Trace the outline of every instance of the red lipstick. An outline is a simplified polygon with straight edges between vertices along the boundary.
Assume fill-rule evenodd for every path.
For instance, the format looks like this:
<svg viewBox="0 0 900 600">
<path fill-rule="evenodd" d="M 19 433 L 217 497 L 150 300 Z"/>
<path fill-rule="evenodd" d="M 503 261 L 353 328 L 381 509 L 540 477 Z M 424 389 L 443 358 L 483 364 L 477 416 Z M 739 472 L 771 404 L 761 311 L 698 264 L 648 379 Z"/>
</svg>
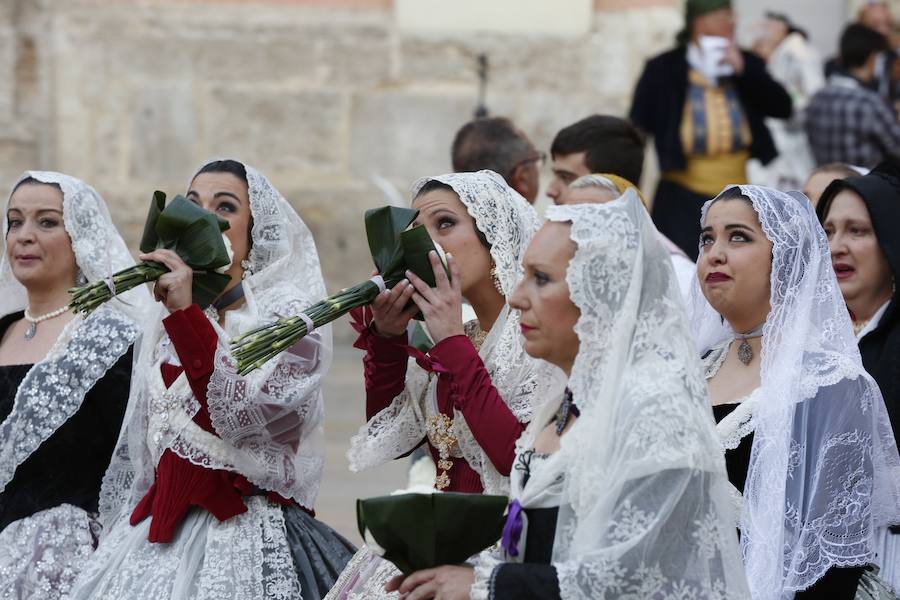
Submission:
<svg viewBox="0 0 900 600">
<path fill-rule="evenodd" d="M 712 272 L 707 275 L 705 279 L 706 283 L 719 283 L 729 281 L 733 278 L 723 273 L 719 272 Z"/>
</svg>

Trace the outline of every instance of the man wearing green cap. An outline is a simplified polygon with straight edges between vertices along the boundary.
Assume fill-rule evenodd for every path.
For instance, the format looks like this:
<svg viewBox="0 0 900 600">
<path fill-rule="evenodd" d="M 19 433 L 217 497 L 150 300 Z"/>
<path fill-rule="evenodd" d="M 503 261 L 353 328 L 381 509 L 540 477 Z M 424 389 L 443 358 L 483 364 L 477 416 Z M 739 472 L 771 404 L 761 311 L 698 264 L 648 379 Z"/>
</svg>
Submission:
<svg viewBox="0 0 900 600">
<path fill-rule="evenodd" d="M 686 0 L 685 28 L 678 36 L 678 47 L 648 61 L 635 89 L 630 115 L 632 122 L 654 139 L 662 175 L 653 204 L 652 215 L 657 227 L 695 260 L 698 252 L 700 210 L 705 201 L 719 193 L 726 185 L 747 183 L 746 166 L 749 158 L 756 158 L 766 165 L 778 155 L 771 135 L 764 122 L 764 117 L 789 118 L 792 113 L 792 102 L 788 93 L 767 73 L 764 61 L 760 57 L 738 48 L 734 41 L 735 23 L 730 0 Z"/>
</svg>

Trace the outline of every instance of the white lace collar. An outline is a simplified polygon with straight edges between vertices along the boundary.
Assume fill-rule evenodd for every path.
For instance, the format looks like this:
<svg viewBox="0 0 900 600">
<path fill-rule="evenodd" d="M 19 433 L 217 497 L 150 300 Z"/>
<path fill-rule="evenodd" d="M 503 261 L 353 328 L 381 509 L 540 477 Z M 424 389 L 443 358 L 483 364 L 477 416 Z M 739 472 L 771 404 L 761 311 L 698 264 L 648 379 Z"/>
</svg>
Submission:
<svg viewBox="0 0 900 600">
<path fill-rule="evenodd" d="M 730 450 L 737 448 L 743 438 L 751 434 L 755 427 L 753 419 L 753 414 L 759 402 L 762 387 L 758 387 L 749 394 L 729 404 L 737 404 L 736 408 L 718 422 L 716 427 L 720 442 L 725 450 Z M 729 340 L 725 345 L 710 352 L 703 360 L 705 368 L 705 379 L 709 380 L 716 375 L 724 362 L 733 340 Z"/>
</svg>

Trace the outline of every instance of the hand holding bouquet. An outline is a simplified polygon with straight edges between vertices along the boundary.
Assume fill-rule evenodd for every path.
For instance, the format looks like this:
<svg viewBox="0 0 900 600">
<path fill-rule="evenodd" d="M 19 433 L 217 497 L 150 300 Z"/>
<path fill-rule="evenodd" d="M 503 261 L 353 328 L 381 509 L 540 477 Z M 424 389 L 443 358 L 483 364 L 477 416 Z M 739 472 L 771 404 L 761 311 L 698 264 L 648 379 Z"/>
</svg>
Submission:
<svg viewBox="0 0 900 600">
<path fill-rule="evenodd" d="M 370 251 L 379 275 L 335 294 L 311 306 L 299 315 L 282 318 L 274 323 L 259 328 L 232 340 L 232 350 L 237 360 L 237 370 L 242 375 L 248 373 L 295 344 L 312 330 L 335 320 L 355 308 L 370 304 L 383 289 L 391 289 L 404 279 L 407 270 L 411 271 L 431 286 L 435 286 L 435 278 L 429 256 L 432 249 L 442 255 L 442 250 L 434 244 L 423 226 L 409 227 L 418 214 L 417 210 L 389 206 L 367 211 L 364 219 Z"/>
<path fill-rule="evenodd" d="M 149 253 L 158 249 L 168 249 L 174 251 L 194 272 L 192 283 L 192 300 L 202 307 L 206 307 L 222 293 L 231 279 L 224 272 L 231 264 L 233 256 L 223 232 L 229 228 L 228 223 L 183 197 L 177 195 L 166 207 L 166 194 L 157 190 L 153 195 L 140 246 L 142 253 Z M 145 283 L 154 281 L 170 270 L 166 266 L 153 261 L 143 262 L 113 274 L 108 280 L 102 280 L 69 290 L 71 308 L 86 315 L 115 296 Z"/>
</svg>

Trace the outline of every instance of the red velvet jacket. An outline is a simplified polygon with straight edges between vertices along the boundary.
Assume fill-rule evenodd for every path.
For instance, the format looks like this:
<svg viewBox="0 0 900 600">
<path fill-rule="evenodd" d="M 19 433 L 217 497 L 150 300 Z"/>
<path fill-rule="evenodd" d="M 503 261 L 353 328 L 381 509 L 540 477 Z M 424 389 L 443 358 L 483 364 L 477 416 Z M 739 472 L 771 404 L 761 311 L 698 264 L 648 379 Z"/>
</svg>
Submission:
<svg viewBox="0 0 900 600">
<path fill-rule="evenodd" d="M 148 517 L 152 517 L 148 539 L 152 542 L 171 542 L 177 528 L 191 507 L 198 506 L 212 513 L 221 522 L 246 511 L 243 497 L 254 492 L 253 486 L 244 476 L 224 470 L 209 469 L 196 465 L 167 449 L 163 453 L 157 466 L 155 482 L 133 511 L 130 522 L 135 525 Z M 182 366 L 176 366 L 168 363 L 161 365 L 163 380 L 168 389 L 184 371 L 192 390 L 201 407 L 193 421 L 205 431 L 216 434 L 210 419 L 207 403 L 207 388 L 212 372 L 217 340 L 217 334 L 198 305 L 193 304 L 188 308 L 171 313 L 163 323 Z M 289 503 L 279 495 L 269 492 L 270 499 L 280 503 Z"/>
<path fill-rule="evenodd" d="M 492 383 L 489 375 L 478 353 L 469 339 L 463 335 L 452 336 L 437 343 L 426 355 L 409 346 L 406 335 L 390 338 L 380 336 L 372 330 L 368 315 L 357 309 L 353 314 L 355 329 L 361 333 L 354 346 L 367 351 L 363 360 L 366 391 L 366 416 L 368 421 L 387 406 L 404 390 L 408 358 L 412 355 L 423 368 L 438 374 L 437 403 L 440 411 L 453 419 L 455 409 L 461 413 L 477 441 L 499 473 L 508 477 L 512 467 L 515 453 L 515 444 L 527 424 L 519 422 Z M 444 491 L 478 493 L 483 491 L 480 477 L 463 458 L 453 459 L 453 467 L 449 470 L 450 486 Z M 428 447 L 433 458 L 438 461 L 438 450 L 429 443 Z"/>
</svg>

